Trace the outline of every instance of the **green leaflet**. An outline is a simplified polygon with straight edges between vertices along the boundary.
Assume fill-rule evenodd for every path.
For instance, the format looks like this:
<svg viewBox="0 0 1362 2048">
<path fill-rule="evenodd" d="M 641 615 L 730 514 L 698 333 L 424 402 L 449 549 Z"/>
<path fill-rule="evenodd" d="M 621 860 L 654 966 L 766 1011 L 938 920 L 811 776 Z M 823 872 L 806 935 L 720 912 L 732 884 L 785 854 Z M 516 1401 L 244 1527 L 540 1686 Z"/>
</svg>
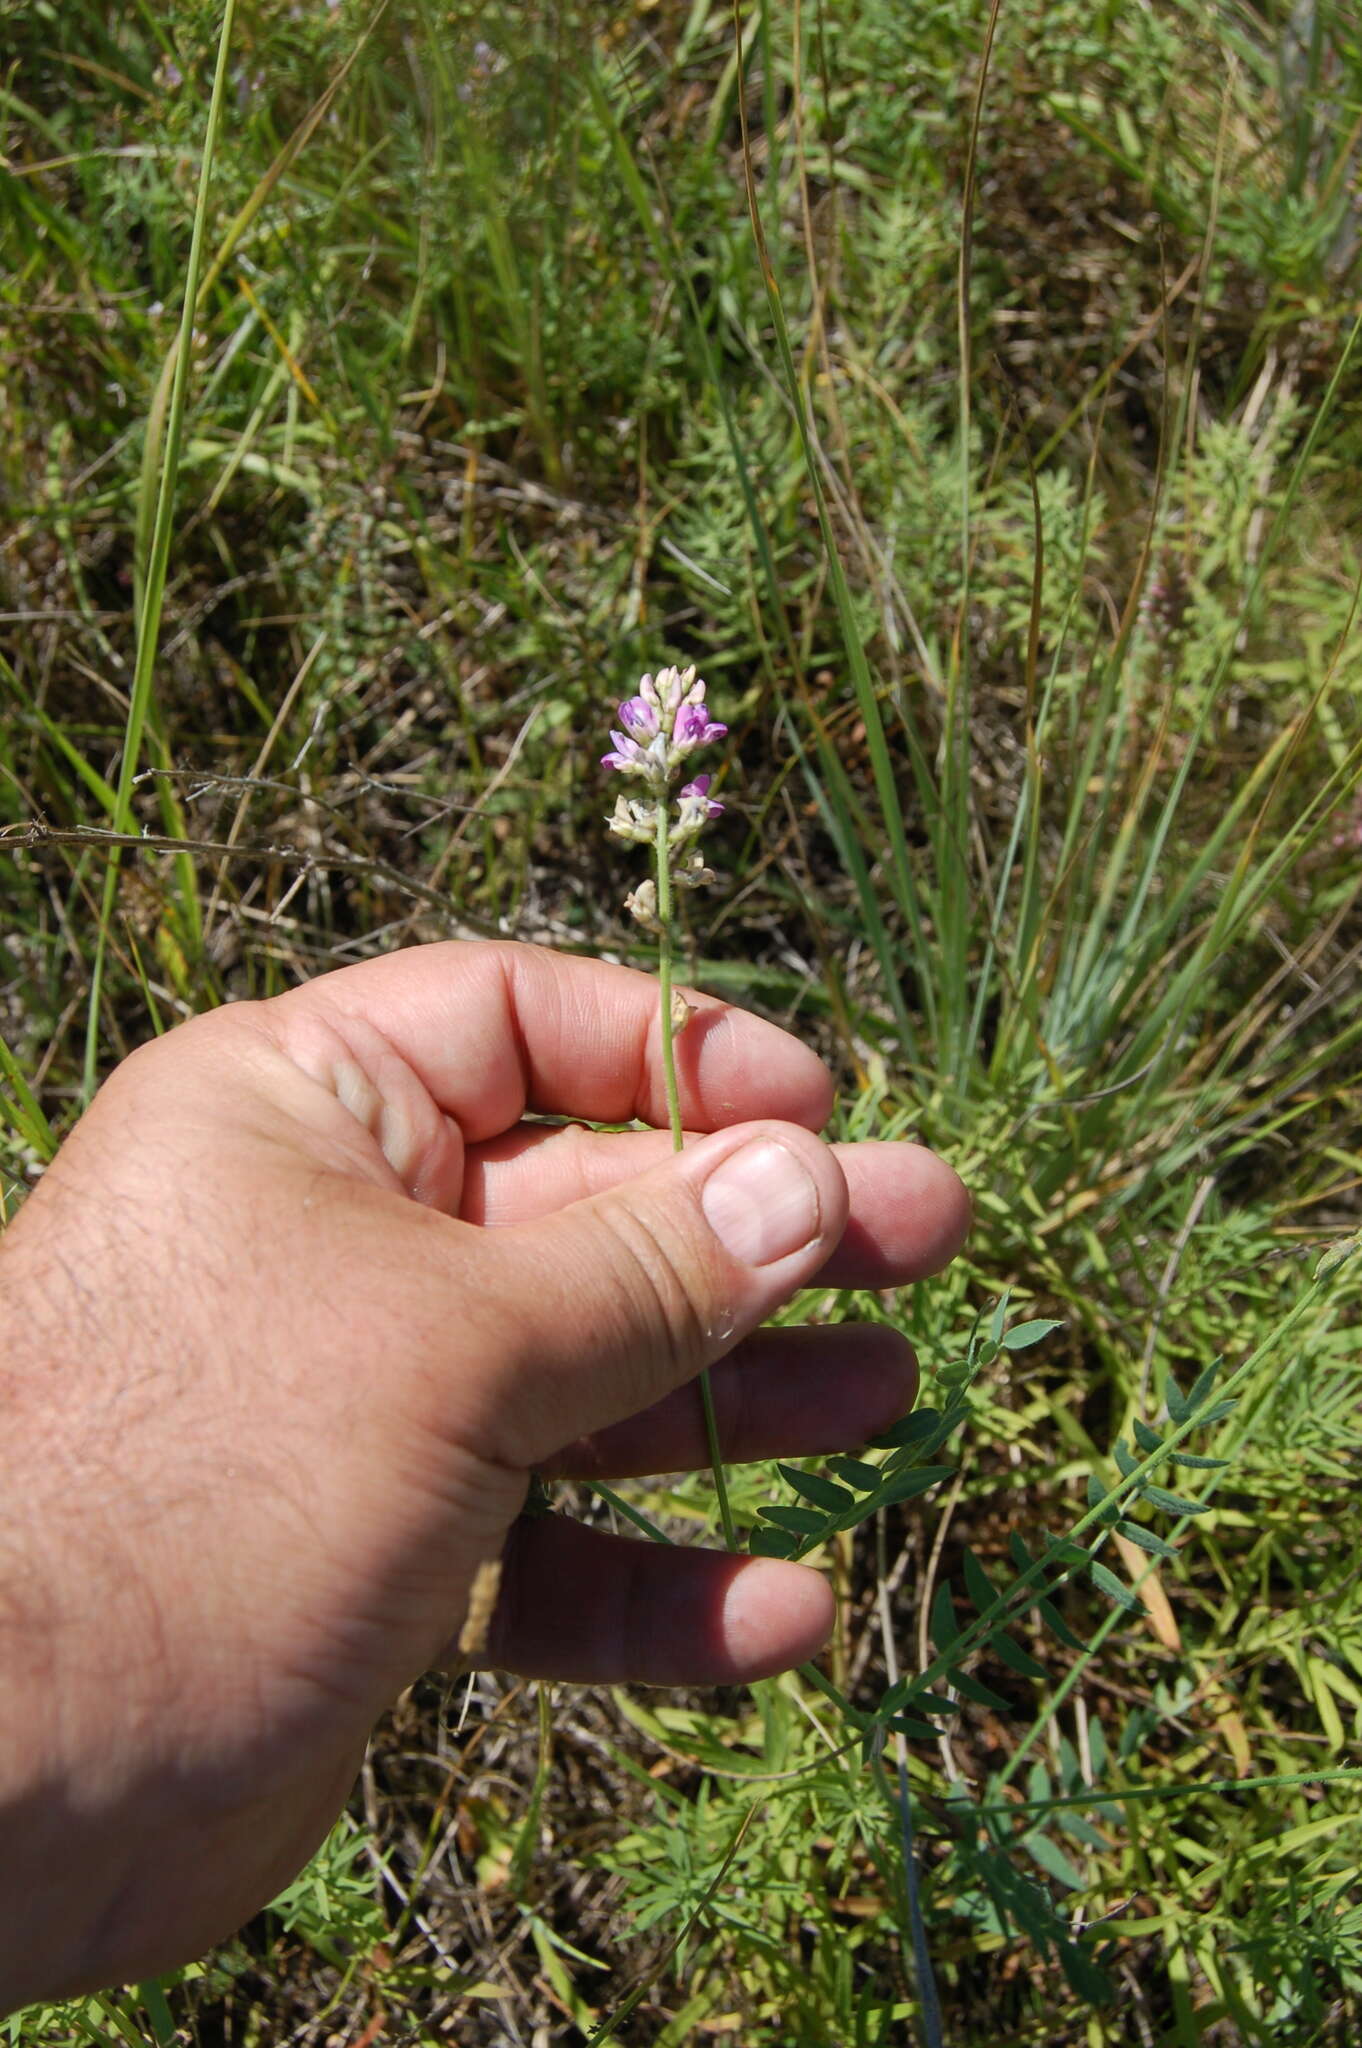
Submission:
<svg viewBox="0 0 1362 2048">
<path fill-rule="evenodd" d="M 1085 1889 L 1086 1881 L 1066 1853 L 1047 1834 L 1033 1833 L 1023 1838 L 1022 1844 L 1040 1868 L 1070 1890 Z"/>
<path fill-rule="evenodd" d="M 986 1571 L 972 1550 L 967 1546 L 963 1552 L 962 1565 L 966 1588 L 975 1607 L 982 1613 L 991 1605 L 996 1596 L 995 1588 Z"/>
<path fill-rule="evenodd" d="M 920 1444 L 933 1435 L 942 1420 L 940 1411 L 930 1408 L 916 1410 L 873 1439 L 870 1447 L 878 1449 L 895 1449 L 912 1447 Z"/>
<path fill-rule="evenodd" d="M 1086 1653 L 1087 1646 L 1082 1640 L 1068 1625 L 1050 1600 L 1043 1599 L 1036 1602 L 1036 1610 L 1059 1641 L 1066 1647 L 1078 1653 Z"/>
<path fill-rule="evenodd" d="M 959 1639 L 960 1627 L 955 1612 L 949 1583 L 943 1580 L 938 1586 L 932 1602 L 929 1627 L 932 1640 L 938 1652 L 944 1654 Z"/>
<path fill-rule="evenodd" d="M 900 1714 L 892 1717 L 887 1725 L 892 1729 L 914 1739 L 938 1741 L 941 1731 L 906 1714 Z"/>
<path fill-rule="evenodd" d="M 1015 1642 L 1007 1633 L 1001 1631 L 989 1638 L 988 1648 L 998 1657 L 1000 1662 L 1019 1675 L 1034 1680 L 1044 1680 L 1048 1675 L 1044 1668 Z"/>
<path fill-rule="evenodd" d="M 1046 1597 L 1036 1598 L 1031 1596 L 1029 1604 L 1064 1646 L 1079 1653 L 1085 1652 L 1087 1646 L 1066 1623 L 1050 1599 Z M 1020 1571 L 1026 1571 L 1035 1560 L 1020 1532 L 1013 1530 L 1009 1536 L 1009 1547 L 1014 1562 Z M 1088 1553 L 1070 1544 L 1074 1562 L 1086 1562 Z M 1053 1556 L 1055 1546 L 1047 1537 L 1047 1547 Z"/>
<path fill-rule="evenodd" d="M 878 1507 L 908 1500 L 915 1497 L 953 1475 L 955 1468 L 943 1466 L 914 1467 L 895 1474 L 876 1493 L 861 1504 L 861 1518 Z"/>
<path fill-rule="evenodd" d="M 1141 1549 L 1156 1557 L 1167 1560 L 1176 1560 L 1178 1553 L 1175 1548 L 1163 1539 L 1141 1525 L 1122 1519 L 1116 1526 L 1118 1533 Z"/>
<path fill-rule="evenodd" d="M 959 1712 L 957 1703 L 948 1697 L 926 1690 L 915 1691 L 910 1684 L 906 1699 L 908 1705 L 918 1714 L 934 1715 L 940 1718 L 949 1720 Z"/>
<path fill-rule="evenodd" d="M 1046 1319 L 1036 1319 L 1018 1324 L 1006 1332 L 997 1340 L 1005 1351 L 1013 1353 L 1026 1349 L 1042 1341 L 1055 1331 L 1065 1327 L 1061 1321 Z"/>
<path fill-rule="evenodd" d="M 812 1510 L 782 1505 L 762 1507 L 761 1512 L 764 1518 L 782 1530 L 790 1531 L 799 1536 L 815 1536 L 823 1534 L 830 1525 L 826 1517 Z"/>
<path fill-rule="evenodd" d="M 1070 1809 L 1061 1809 L 1055 1815 L 1055 1823 L 1060 1829 L 1085 1846 L 1104 1852 L 1110 1848 L 1110 1843 L 1095 1826 L 1082 1815 Z"/>
<path fill-rule="evenodd" d="M 1120 1503 L 1106 1501 L 1109 1489 L 1100 1476 L 1095 1473 L 1090 1475 L 1087 1483 L 1086 1496 L 1088 1507 L 1099 1511 L 1100 1520 L 1109 1527 L 1120 1517 Z"/>
<path fill-rule="evenodd" d="M 1162 1512 L 1174 1516 L 1197 1515 L 1209 1512 L 1210 1503 L 1195 1501 L 1167 1491 L 1146 1481 L 1139 1489 L 1141 1496 L 1152 1506 Z"/>
<path fill-rule="evenodd" d="M 1142 1604 L 1134 1594 L 1106 1567 L 1095 1560 L 1089 1564 L 1088 1570 L 1093 1586 L 1125 1611 L 1140 1616 L 1144 1611 Z"/>
<path fill-rule="evenodd" d="M 1169 1414 L 1176 1425 L 1180 1426 L 1191 1418 L 1209 1400 L 1224 1362 L 1222 1357 L 1217 1357 L 1200 1373 L 1189 1394 L 1184 1395 L 1172 1374 L 1169 1374 L 1165 1390 L 1165 1398 Z M 1203 1425 L 1217 1418 L 1210 1415 L 1198 1417 Z"/>
<path fill-rule="evenodd" d="M 755 1532 L 749 1546 L 758 1556 L 798 1557 L 834 1533 L 853 1529 L 884 1507 L 910 1500 L 924 1493 L 954 1472 L 953 1466 L 907 1466 L 900 1470 L 876 1467 L 849 1459 L 840 1461 L 843 1470 L 849 1467 L 871 1476 L 874 1484 L 858 1496 L 851 1486 L 782 1463 L 777 1466 L 784 1481 L 810 1505 L 777 1504 L 761 1508 L 762 1520 L 774 1528 Z M 777 1541 L 774 1532 L 780 1532 L 785 1541 Z"/>
<path fill-rule="evenodd" d="M 782 1462 L 777 1468 L 781 1476 L 794 1491 L 818 1507 L 840 1516 L 855 1505 L 855 1496 L 848 1487 L 817 1475 L 805 1473 Z"/>
<path fill-rule="evenodd" d="M 868 1490 L 877 1486 L 884 1476 L 882 1469 L 863 1460 L 848 1456 L 839 1456 L 830 1460 L 833 1471 L 848 1484 L 859 1490 Z"/>
<path fill-rule="evenodd" d="M 1012 1708 L 1008 1702 L 972 1675 L 953 1669 L 947 1674 L 948 1680 L 964 1698 L 1002 1714 L 1011 1714 Z"/>
<path fill-rule="evenodd" d="M 1042 1542 L 1047 1561 L 1054 1566 L 1085 1567 L 1090 1554 L 1084 1546 L 1067 1537 L 1057 1538 L 1047 1532 L 1043 1532 Z"/>
</svg>

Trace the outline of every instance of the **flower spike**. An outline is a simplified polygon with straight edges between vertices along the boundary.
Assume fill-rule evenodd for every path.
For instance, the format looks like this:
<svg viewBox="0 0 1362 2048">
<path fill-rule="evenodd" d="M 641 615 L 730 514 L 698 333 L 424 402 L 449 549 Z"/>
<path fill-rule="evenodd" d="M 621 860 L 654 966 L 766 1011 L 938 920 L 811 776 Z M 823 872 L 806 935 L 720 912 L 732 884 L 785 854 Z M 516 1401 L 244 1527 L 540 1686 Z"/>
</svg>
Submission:
<svg viewBox="0 0 1362 2048">
<path fill-rule="evenodd" d="M 612 749 L 600 758 L 606 770 L 644 782 L 647 793 L 636 798 L 620 795 L 606 824 L 613 834 L 632 843 L 652 843 L 677 853 L 689 849 L 708 823 L 722 815 L 723 805 L 709 796 L 712 776 L 701 773 L 672 794 L 682 765 L 696 749 L 726 736 L 727 726 L 711 717 L 706 701 L 706 686 L 692 665 L 684 669 L 669 667 L 641 676 L 636 694 L 618 704 L 618 728 L 611 730 Z M 627 907 L 646 929 L 656 929 L 657 912 L 642 889 L 630 896 Z M 689 883 L 713 877 L 697 855 L 691 855 L 676 879 Z"/>
</svg>

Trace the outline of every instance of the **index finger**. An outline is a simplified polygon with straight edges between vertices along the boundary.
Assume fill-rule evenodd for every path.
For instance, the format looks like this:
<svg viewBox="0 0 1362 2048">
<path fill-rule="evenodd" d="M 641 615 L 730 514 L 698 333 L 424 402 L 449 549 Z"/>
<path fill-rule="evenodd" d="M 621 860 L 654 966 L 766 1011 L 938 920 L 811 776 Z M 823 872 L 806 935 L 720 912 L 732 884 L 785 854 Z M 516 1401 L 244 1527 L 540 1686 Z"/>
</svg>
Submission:
<svg viewBox="0 0 1362 2048">
<path fill-rule="evenodd" d="M 636 970 L 517 943 L 452 941 L 417 947 L 334 971 L 276 1000 L 277 1009 L 295 1023 L 311 1018 L 342 1028 L 348 1019 L 380 1033 L 472 1143 L 483 1141 L 509 1128 L 528 1111 L 620 1124 L 635 1119 L 660 1127 L 667 1122 L 657 981 Z M 694 1131 L 708 1132 L 739 1122 L 771 1117 L 819 1131 L 832 1110 L 832 1082 L 818 1056 L 782 1029 L 716 999 L 685 990 L 694 1013 L 674 1044 L 682 1120 Z"/>
</svg>

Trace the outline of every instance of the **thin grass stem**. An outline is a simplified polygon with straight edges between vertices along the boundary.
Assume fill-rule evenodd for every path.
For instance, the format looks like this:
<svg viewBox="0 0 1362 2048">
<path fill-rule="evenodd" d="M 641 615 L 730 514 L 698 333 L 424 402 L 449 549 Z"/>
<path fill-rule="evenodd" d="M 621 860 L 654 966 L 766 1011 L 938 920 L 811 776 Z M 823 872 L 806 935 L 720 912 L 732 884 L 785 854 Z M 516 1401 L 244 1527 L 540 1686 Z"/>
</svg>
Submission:
<svg viewBox="0 0 1362 2048">
<path fill-rule="evenodd" d="M 192 355 L 192 344 L 215 154 L 225 98 L 236 0 L 224 0 L 214 76 L 203 146 L 166 430 L 149 552 L 136 621 L 136 655 L 111 824 L 115 832 L 132 833 L 135 823 L 131 797 L 152 702 L 153 677 L 161 623 Z M 96 1084 L 103 971 L 117 896 L 120 848 L 113 846 L 106 867 L 88 1001 L 82 1084 L 83 1100 L 90 1101 Z"/>
</svg>

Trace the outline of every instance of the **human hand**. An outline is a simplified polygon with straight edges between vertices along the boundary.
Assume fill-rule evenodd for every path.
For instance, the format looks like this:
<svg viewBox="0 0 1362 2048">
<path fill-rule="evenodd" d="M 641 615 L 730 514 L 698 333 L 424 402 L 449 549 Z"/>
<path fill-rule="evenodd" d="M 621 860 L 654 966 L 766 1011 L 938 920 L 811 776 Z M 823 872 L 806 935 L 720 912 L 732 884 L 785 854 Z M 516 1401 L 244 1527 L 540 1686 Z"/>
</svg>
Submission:
<svg viewBox="0 0 1362 2048">
<path fill-rule="evenodd" d="M 531 1471 L 605 1478 L 706 1462 L 695 1374 L 710 1365 L 726 1457 L 800 1455 L 860 1443 L 911 1405 L 917 1372 L 905 1342 L 882 1327 L 753 1333 L 800 1286 L 897 1284 L 939 1269 L 964 1239 L 969 1205 L 951 1171 L 916 1145 L 825 1146 L 831 1087 L 817 1058 L 777 1028 L 703 997 L 677 1048 L 684 1117 L 695 1138 L 677 1158 L 662 1130 L 613 1134 L 525 1121 L 527 1113 L 665 1124 L 655 982 L 629 971 L 509 944 L 419 948 L 340 971 L 276 1000 L 212 1012 L 132 1055 L 107 1083 L 0 1245 L 9 1407 L 0 1456 L 0 1803 L 9 1844 L 2 2000 L 12 2004 L 145 1975 L 201 1953 L 265 1903 L 305 1862 L 346 1800 L 373 1720 L 422 1669 L 450 1660 L 477 1567 L 507 1552 L 489 1659 L 528 1673 L 662 1684 L 758 1678 L 812 1654 L 833 1622 L 829 1589 L 805 1567 L 623 1540 L 555 1517 L 517 1522 Z"/>
</svg>

